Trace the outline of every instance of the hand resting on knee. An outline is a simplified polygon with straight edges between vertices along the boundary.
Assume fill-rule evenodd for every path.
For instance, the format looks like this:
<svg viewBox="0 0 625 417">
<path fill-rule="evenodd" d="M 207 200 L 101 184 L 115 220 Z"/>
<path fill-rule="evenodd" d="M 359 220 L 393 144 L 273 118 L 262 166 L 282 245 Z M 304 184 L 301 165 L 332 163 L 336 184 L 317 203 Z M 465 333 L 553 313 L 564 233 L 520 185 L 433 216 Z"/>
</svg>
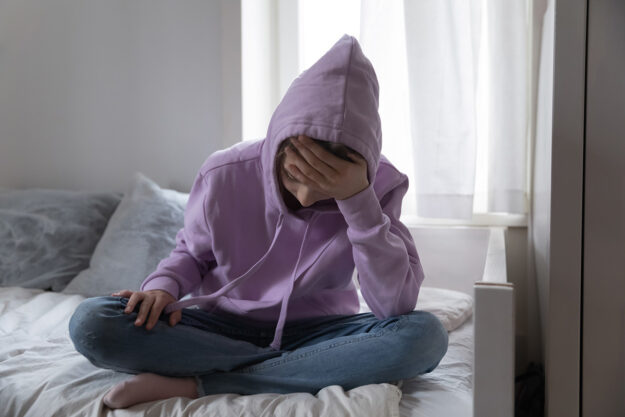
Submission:
<svg viewBox="0 0 625 417">
<path fill-rule="evenodd" d="M 120 296 L 129 298 L 124 313 L 129 314 L 133 312 L 138 302 L 141 302 L 137 318 L 135 322 L 135 326 L 140 326 L 146 323 L 146 330 L 151 330 L 156 324 L 164 308 L 177 300 L 173 295 L 163 290 L 133 291 L 125 289 L 111 294 L 113 296 Z M 177 310 L 170 313 L 169 322 L 170 326 L 174 326 L 182 319 L 182 310 Z"/>
</svg>

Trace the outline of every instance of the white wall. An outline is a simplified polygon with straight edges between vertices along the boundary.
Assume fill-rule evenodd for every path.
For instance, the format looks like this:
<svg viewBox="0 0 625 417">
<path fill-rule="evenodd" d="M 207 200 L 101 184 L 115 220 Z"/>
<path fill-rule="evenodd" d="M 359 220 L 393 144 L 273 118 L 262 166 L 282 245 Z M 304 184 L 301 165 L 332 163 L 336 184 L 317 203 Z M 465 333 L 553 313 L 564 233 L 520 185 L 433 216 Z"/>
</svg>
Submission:
<svg viewBox="0 0 625 417">
<path fill-rule="evenodd" d="M 162 186 L 187 191 L 202 162 L 212 152 L 241 140 L 240 57 L 240 2 L 224 0 L 189 0 L 182 2 L 158 0 L 54 0 L 10 0 L 0 2 L 0 187 L 41 187 L 83 189 L 123 190 L 135 170 L 142 171 Z"/>
</svg>

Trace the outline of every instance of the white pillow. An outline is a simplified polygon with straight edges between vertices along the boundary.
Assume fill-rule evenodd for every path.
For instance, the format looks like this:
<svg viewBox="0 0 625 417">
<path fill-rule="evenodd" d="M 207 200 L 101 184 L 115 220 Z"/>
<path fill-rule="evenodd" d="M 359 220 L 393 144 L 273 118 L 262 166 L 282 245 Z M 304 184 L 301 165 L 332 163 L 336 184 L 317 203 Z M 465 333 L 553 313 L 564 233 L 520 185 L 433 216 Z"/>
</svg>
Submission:
<svg viewBox="0 0 625 417">
<path fill-rule="evenodd" d="M 473 297 L 467 294 L 457 291 L 431 287 L 421 286 L 415 310 L 420 310 L 427 311 L 435 315 L 441 322 L 447 331 L 450 332 L 454 330 L 464 323 L 472 315 L 473 307 Z M 358 293 L 360 301 L 360 313 L 371 311 L 365 301 L 359 288 Z"/>
<path fill-rule="evenodd" d="M 122 289 L 138 290 L 140 285 L 147 276 L 154 271 L 161 260 L 169 255 L 175 247 L 175 239 L 177 232 L 184 226 L 184 212 L 189 194 L 175 191 L 162 189 L 153 181 L 140 172 L 136 172 L 133 177 L 133 183 L 124 195 L 116 210 L 111 217 L 105 230 L 95 249 L 88 268 L 80 272 L 67 286 L 62 292 L 72 294 L 80 294 L 88 297 L 105 296 Z"/>
</svg>

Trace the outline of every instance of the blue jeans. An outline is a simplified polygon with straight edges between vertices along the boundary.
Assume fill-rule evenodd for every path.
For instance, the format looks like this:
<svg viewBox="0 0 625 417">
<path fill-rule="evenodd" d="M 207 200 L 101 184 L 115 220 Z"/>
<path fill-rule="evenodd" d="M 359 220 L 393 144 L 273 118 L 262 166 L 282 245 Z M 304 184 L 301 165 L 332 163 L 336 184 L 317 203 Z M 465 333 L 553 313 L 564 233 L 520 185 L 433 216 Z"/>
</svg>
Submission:
<svg viewBox="0 0 625 417">
<path fill-rule="evenodd" d="M 132 313 L 123 313 L 129 298 L 110 296 L 86 298 L 77 308 L 69 321 L 69 333 L 76 349 L 96 366 L 133 374 L 149 372 L 167 376 L 194 376 L 198 383 L 198 396 L 222 393 L 241 394 L 307 392 L 312 394 L 329 385 L 340 385 L 346 390 L 362 385 L 407 379 L 434 370 L 447 351 L 448 335 L 440 321 L 431 313 L 420 311 L 379 320 L 371 313 L 326 316 L 286 322 L 280 351 L 269 348 L 274 334 L 275 323 L 252 321 L 241 316 L 219 313 L 219 315 L 195 308 L 183 308 L 181 321 L 173 327 L 168 324 L 169 314 L 162 313 L 156 325 L 149 331 L 134 324 L 141 302 Z"/>
</svg>

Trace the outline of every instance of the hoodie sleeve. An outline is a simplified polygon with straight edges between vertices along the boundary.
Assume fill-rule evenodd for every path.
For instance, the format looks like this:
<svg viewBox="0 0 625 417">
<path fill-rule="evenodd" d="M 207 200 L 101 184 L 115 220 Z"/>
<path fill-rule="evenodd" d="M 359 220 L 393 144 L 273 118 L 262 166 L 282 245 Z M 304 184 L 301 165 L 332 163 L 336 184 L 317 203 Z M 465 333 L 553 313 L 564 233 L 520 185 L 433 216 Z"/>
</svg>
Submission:
<svg viewBox="0 0 625 417">
<path fill-rule="evenodd" d="M 352 244 L 354 260 L 363 297 L 374 315 L 379 319 L 408 313 L 415 308 L 420 288 L 424 278 L 424 274 L 414 242 L 408 229 L 399 219 L 401 208 L 401 202 L 408 188 L 408 177 L 402 183 L 390 191 L 379 201 L 371 184 L 364 190 L 344 200 L 335 200 L 348 225 L 347 236 Z"/>
<path fill-rule="evenodd" d="M 184 215 L 184 226 L 176 233 L 176 245 L 168 257 L 160 261 L 155 271 L 146 277 L 140 287 L 140 291 L 144 291 L 158 289 L 167 291 L 178 299 L 189 293 L 200 285 L 203 277 L 208 271 L 215 259 L 212 249 L 212 236 L 206 218 L 206 202 L 210 191 L 207 180 L 203 174 L 199 173 L 194 182 L 190 192 Z"/>
</svg>

